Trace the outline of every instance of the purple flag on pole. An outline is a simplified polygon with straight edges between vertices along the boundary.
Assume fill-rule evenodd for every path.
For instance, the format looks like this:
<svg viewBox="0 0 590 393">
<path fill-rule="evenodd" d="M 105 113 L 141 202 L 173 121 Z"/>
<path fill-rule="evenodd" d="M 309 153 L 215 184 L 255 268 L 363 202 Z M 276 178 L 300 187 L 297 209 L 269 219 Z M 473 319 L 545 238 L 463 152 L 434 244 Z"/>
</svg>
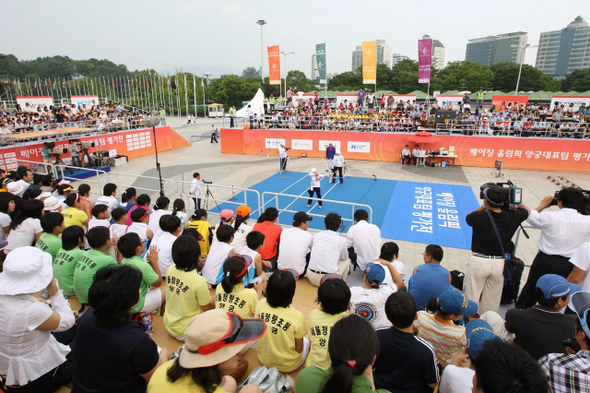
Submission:
<svg viewBox="0 0 590 393">
<path fill-rule="evenodd" d="M 432 39 L 423 39 L 418 41 L 419 68 L 419 83 L 430 83 L 431 65 L 432 43 Z"/>
</svg>

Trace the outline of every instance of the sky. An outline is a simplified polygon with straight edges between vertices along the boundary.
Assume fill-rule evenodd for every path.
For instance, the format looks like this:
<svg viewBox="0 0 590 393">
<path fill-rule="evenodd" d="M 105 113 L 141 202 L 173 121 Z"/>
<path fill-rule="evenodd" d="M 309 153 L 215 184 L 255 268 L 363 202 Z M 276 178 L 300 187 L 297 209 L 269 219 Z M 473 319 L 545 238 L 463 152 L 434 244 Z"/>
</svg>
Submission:
<svg viewBox="0 0 590 393">
<path fill-rule="evenodd" d="M 262 18 L 268 23 L 263 27 L 264 53 L 264 75 L 268 75 L 266 46 L 279 45 L 282 52 L 296 52 L 287 57 L 287 68 L 301 70 L 310 78 L 312 57 L 317 43 L 326 43 L 327 73 L 338 73 L 351 70 L 353 49 L 364 41 L 384 39 L 393 51 L 417 60 L 417 40 L 426 34 L 442 42 L 446 49 L 445 62 L 463 60 L 468 39 L 519 31 L 528 32 L 528 43 L 536 46 L 541 32 L 562 29 L 579 15 L 590 22 L 590 1 L 572 0 L 565 3 L 543 0 L 504 0 L 488 1 L 394 0 L 285 1 L 277 0 L 103 0 L 99 1 L 61 0 L 19 0 L 2 2 L 2 37 L 0 52 L 14 55 L 23 61 L 46 56 L 63 55 L 78 60 L 93 58 L 110 60 L 118 64 L 124 64 L 131 70 L 152 68 L 161 73 L 173 73 L 175 69 L 199 73 L 211 72 L 214 77 L 228 73 L 240 74 L 245 67 L 259 68 L 261 63 L 261 27 L 255 22 Z M 529 48 L 524 63 L 534 65 L 537 48 Z M 284 71 L 283 57 L 280 64 Z"/>
</svg>

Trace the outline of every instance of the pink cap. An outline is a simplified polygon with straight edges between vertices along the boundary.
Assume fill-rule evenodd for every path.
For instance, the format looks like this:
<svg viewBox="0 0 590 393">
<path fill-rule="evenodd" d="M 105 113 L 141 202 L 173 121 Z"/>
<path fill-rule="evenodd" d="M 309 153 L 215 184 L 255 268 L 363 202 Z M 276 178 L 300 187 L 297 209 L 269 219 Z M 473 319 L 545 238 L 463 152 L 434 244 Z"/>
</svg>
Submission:
<svg viewBox="0 0 590 393">
<path fill-rule="evenodd" d="M 223 222 L 229 222 L 232 218 L 234 214 L 233 210 L 229 209 L 225 209 L 220 212 L 220 217 Z"/>
</svg>

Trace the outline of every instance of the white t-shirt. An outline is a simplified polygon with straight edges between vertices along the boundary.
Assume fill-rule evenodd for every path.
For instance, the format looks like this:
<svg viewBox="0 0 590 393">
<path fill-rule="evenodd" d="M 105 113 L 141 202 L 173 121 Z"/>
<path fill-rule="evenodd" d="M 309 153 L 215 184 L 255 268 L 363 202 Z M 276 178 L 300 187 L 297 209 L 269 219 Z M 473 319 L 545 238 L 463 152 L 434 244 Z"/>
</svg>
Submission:
<svg viewBox="0 0 590 393">
<path fill-rule="evenodd" d="M 88 230 L 89 230 L 95 227 L 101 226 L 106 228 L 110 228 L 110 219 L 98 219 L 95 217 L 93 217 L 89 220 L 88 225 Z"/>
<path fill-rule="evenodd" d="M 202 270 L 202 275 L 209 284 L 215 285 L 219 272 L 233 247 L 229 244 L 215 240 L 212 244 L 210 249 L 204 266 Z"/>
<path fill-rule="evenodd" d="M 112 209 L 113 210 L 119 206 L 119 203 L 115 196 L 103 196 L 105 195 L 101 196 L 96 200 L 95 205 L 100 204 L 107 204 L 109 213 L 112 213 Z"/>
<path fill-rule="evenodd" d="M 388 297 L 393 293 L 397 291 L 397 287 L 394 285 L 381 284 L 379 288 L 367 289 L 360 287 L 354 287 L 350 288 L 351 292 L 351 297 L 350 304 L 351 314 L 355 314 L 360 316 L 371 324 L 375 330 L 382 327 L 392 326 L 388 320 L 385 313 L 385 304 Z"/>
<path fill-rule="evenodd" d="M 5 227 L 9 226 L 12 220 L 8 214 L 1 212 L 0 213 L 0 241 L 2 241 L 6 240 L 7 236 L 5 231 L 4 230 Z"/>
<path fill-rule="evenodd" d="M 13 250 L 20 247 L 28 246 L 32 246 L 35 241 L 35 236 L 37 233 L 44 232 L 40 224 L 40 220 L 35 218 L 27 218 L 16 228 L 11 230 L 11 231 L 7 238 L 9 244 L 4 250 L 6 254 Z"/>
<path fill-rule="evenodd" d="M 451 364 L 446 367 L 444 372 L 442 375 L 439 387 L 438 392 L 443 393 L 472 393 L 473 377 L 475 373 L 472 369 L 464 367 L 458 367 Z"/>
<path fill-rule="evenodd" d="M 191 197 L 196 198 L 200 198 L 201 196 L 201 187 L 202 181 L 195 178 L 192 179 L 190 193 Z"/>
<path fill-rule="evenodd" d="M 410 156 L 411 154 L 411 150 L 410 152 L 409 148 L 404 148 L 401 153 L 404 156 Z"/>
<path fill-rule="evenodd" d="M 168 268 L 173 264 L 172 255 L 172 246 L 177 237 L 168 232 L 162 232 L 158 238 L 154 240 L 153 244 L 158 248 L 158 263 L 160 270 L 161 274 L 164 275 Z"/>
<path fill-rule="evenodd" d="M 357 263 L 362 270 L 364 270 L 367 263 L 379 257 L 381 245 L 381 232 L 378 226 L 369 223 L 365 220 L 361 220 L 350 228 L 347 233 L 346 239 L 347 241 L 347 247 L 354 247 L 354 250 L 357 255 Z"/>
<path fill-rule="evenodd" d="M 147 237 L 146 233 L 149 228 L 147 224 L 142 222 L 133 222 L 129 227 L 127 230 L 127 233 L 137 233 L 142 241 L 146 241 Z"/>
<path fill-rule="evenodd" d="M 234 240 L 230 243 L 236 253 L 240 253 L 247 244 L 246 239 L 247 235 L 252 231 L 252 227 L 243 222 L 234 233 Z"/>
<path fill-rule="evenodd" d="M 300 275 L 304 273 L 306 262 L 306 256 L 311 250 L 313 236 L 308 232 L 297 227 L 293 227 L 282 231 L 280 236 L 279 251 L 279 255 L 277 265 L 279 269 L 285 269 L 290 268 L 296 270 Z"/>
<path fill-rule="evenodd" d="M 110 233 L 111 239 L 113 239 L 113 235 L 117 235 L 118 238 L 122 238 L 120 237 L 127 233 L 128 227 L 127 225 L 114 223 L 110 227 Z"/>
<path fill-rule="evenodd" d="M 576 267 L 586 272 L 585 273 L 580 285 L 583 291 L 590 291 L 590 280 L 588 276 L 590 269 L 590 242 L 586 242 L 576 249 L 576 250 L 570 259 L 570 262 Z"/>
<path fill-rule="evenodd" d="M 318 174 L 316 177 L 315 173 L 311 172 L 309 175 L 311 179 L 311 183 L 310 187 L 313 188 L 318 188 L 320 187 L 320 183 L 322 178 L 329 177 L 329 175 L 325 174 Z"/>
<path fill-rule="evenodd" d="M 168 210 L 158 209 L 160 210 L 154 210 L 151 215 L 150 213 L 148 225 L 149 227 L 152 231 L 154 235 L 154 236 L 160 232 L 161 232 L 161 229 L 159 225 L 159 221 L 162 216 L 171 214 L 172 212 Z"/>
<path fill-rule="evenodd" d="M 338 272 L 338 264 L 339 260 L 344 260 L 348 259 L 348 252 L 345 238 L 332 231 L 327 230 L 316 234 L 313 237 L 310 261 L 308 267 L 309 268 L 317 272 L 334 273 Z"/>
</svg>

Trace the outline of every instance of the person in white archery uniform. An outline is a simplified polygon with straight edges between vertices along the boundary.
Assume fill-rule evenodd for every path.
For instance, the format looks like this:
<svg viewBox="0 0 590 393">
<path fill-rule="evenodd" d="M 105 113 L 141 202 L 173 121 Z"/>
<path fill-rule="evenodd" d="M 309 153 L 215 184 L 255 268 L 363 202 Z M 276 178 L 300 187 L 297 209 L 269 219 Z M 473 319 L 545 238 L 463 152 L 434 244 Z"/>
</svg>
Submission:
<svg viewBox="0 0 590 393">
<path fill-rule="evenodd" d="M 322 178 L 330 177 L 328 174 L 319 174 L 316 168 L 312 168 L 312 169 L 309 175 L 311 179 L 311 183 L 310 187 L 308 191 L 310 198 L 312 198 L 315 192 L 317 198 L 319 199 L 318 204 L 319 209 L 322 209 L 321 191 L 320 188 L 321 184 L 320 183 Z M 307 207 L 310 207 L 312 203 L 312 199 L 308 199 Z"/>
</svg>

